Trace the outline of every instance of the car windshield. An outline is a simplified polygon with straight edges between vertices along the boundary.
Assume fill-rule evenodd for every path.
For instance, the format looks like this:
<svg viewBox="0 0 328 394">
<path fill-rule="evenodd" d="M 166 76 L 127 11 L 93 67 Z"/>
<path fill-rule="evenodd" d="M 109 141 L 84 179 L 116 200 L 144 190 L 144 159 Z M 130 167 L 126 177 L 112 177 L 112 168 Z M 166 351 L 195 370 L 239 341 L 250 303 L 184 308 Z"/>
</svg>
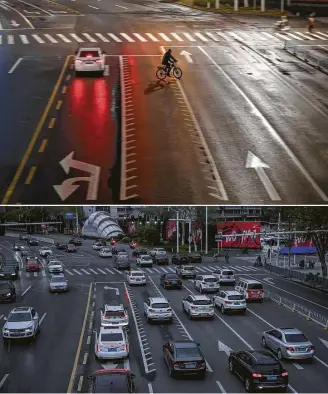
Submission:
<svg viewBox="0 0 328 394">
<path fill-rule="evenodd" d="M 165 249 L 161 248 L 158 248 L 157 251 L 160 252 L 165 252 Z"/>
<path fill-rule="evenodd" d="M 60 283 L 65 282 L 65 278 L 61 277 L 57 278 L 58 277 L 53 277 L 51 280 L 52 283 Z"/>
<path fill-rule="evenodd" d="M 166 279 L 170 279 L 175 280 L 180 278 L 175 274 L 166 274 Z"/>
<path fill-rule="evenodd" d="M 194 300 L 193 303 L 195 305 L 212 305 L 212 304 L 211 300 Z"/>
<path fill-rule="evenodd" d="M 254 284 L 250 284 L 248 285 L 248 289 L 253 290 L 261 290 L 263 289 L 263 285 L 260 283 L 252 283 Z"/>
<path fill-rule="evenodd" d="M 285 334 L 285 336 L 286 342 L 290 343 L 307 342 L 308 342 L 308 340 L 304 334 L 298 333 L 294 333 L 296 334 Z"/>
<path fill-rule="evenodd" d="M 157 309 L 165 308 L 169 308 L 170 307 L 168 303 L 155 303 L 150 307 Z"/>
<path fill-rule="evenodd" d="M 123 341 L 123 337 L 122 333 L 103 333 L 105 334 L 101 334 L 101 342 L 112 342 Z"/>
<path fill-rule="evenodd" d="M 204 282 L 206 283 L 210 283 L 217 282 L 217 279 L 215 278 L 204 278 Z"/>
<path fill-rule="evenodd" d="M 105 318 L 118 317 L 123 317 L 125 313 L 123 312 L 125 311 L 106 311 L 105 314 Z"/>
<path fill-rule="evenodd" d="M 111 250 L 107 248 L 103 248 L 105 249 L 102 249 L 102 251 L 107 253 L 110 252 L 111 252 Z"/>
<path fill-rule="evenodd" d="M 256 368 L 256 372 L 257 372 L 265 374 L 279 374 L 281 371 L 281 367 L 279 364 L 275 363 L 273 364 L 257 364 Z"/>
<path fill-rule="evenodd" d="M 13 267 L 4 267 L 0 269 L 0 272 L 13 272 L 14 271 Z"/>
<path fill-rule="evenodd" d="M 84 57 L 82 58 L 89 57 L 99 57 L 100 55 L 98 51 L 81 51 L 79 55 L 79 57 Z"/>
<path fill-rule="evenodd" d="M 182 268 L 185 270 L 191 271 L 196 269 L 192 266 L 186 266 Z"/>
<path fill-rule="evenodd" d="M 62 264 L 59 262 L 52 262 L 51 261 L 50 266 L 57 266 Z"/>
<path fill-rule="evenodd" d="M 0 281 L 0 289 L 8 289 L 9 292 L 10 288 L 8 284 L 6 283 L 1 283 Z"/>
<path fill-rule="evenodd" d="M 130 276 L 133 276 L 138 277 L 143 276 L 143 273 L 139 272 L 141 273 L 131 273 Z"/>
<path fill-rule="evenodd" d="M 230 300 L 242 300 L 244 299 L 243 295 L 229 295 L 228 298 Z"/>
<path fill-rule="evenodd" d="M 188 347 L 184 348 L 177 348 L 176 350 L 176 354 L 177 358 L 183 359 L 187 359 L 197 357 L 195 358 L 201 357 L 199 350 L 197 347 Z"/>
<path fill-rule="evenodd" d="M 31 316 L 29 312 L 18 312 L 11 314 L 8 318 L 8 322 L 18 322 L 31 321 Z"/>
<path fill-rule="evenodd" d="M 233 271 L 223 271 L 222 274 L 223 275 L 231 276 L 234 275 Z"/>
<path fill-rule="evenodd" d="M 144 255 L 146 256 L 142 256 L 141 259 L 144 260 L 148 260 L 152 258 L 148 255 Z"/>
</svg>

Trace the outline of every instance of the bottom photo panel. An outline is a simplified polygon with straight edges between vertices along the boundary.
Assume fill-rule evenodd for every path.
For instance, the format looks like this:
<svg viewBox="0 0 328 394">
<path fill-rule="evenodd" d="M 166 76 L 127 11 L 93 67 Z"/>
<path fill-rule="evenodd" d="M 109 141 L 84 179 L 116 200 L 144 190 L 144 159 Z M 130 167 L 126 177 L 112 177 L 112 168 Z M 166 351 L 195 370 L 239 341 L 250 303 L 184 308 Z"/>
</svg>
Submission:
<svg viewBox="0 0 328 394">
<path fill-rule="evenodd" d="M 258 392 L 322 393 L 328 392 L 328 290 L 327 267 L 328 237 L 328 206 L 64 206 L 15 206 L 0 207 L 0 319 L 2 340 L 0 344 L 0 393 L 235 393 Z"/>
</svg>

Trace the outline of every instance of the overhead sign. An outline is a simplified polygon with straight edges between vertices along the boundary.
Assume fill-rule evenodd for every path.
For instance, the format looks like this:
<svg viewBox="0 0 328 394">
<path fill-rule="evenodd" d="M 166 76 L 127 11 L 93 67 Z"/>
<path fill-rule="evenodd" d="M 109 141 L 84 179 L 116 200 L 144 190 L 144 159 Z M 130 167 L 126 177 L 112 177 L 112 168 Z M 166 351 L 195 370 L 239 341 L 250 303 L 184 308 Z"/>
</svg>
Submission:
<svg viewBox="0 0 328 394">
<path fill-rule="evenodd" d="M 260 249 L 260 222 L 239 222 L 223 222 L 217 223 L 217 231 L 218 235 L 222 233 L 222 248 L 243 248 Z"/>
</svg>

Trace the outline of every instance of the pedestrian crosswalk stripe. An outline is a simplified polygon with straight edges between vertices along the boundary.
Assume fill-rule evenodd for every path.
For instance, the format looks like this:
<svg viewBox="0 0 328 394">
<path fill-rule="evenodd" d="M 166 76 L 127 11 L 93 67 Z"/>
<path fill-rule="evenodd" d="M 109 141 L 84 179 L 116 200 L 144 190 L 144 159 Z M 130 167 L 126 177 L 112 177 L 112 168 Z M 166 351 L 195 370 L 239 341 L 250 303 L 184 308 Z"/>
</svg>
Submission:
<svg viewBox="0 0 328 394">
<path fill-rule="evenodd" d="M 105 38 L 103 34 L 99 33 L 95 33 L 96 36 L 100 38 L 103 42 L 109 42 L 109 41 L 106 37 Z"/>
<path fill-rule="evenodd" d="M 327 40 L 328 38 L 325 38 L 318 35 L 319 34 L 321 33 L 313 34 L 315 33 L 311 33 L 311 36 L 316 38 L 319 39 L 323 40 Z"/>
<path fill-rule="evenodd" d="M 58 41 L 49 34 L 44 34 L 45 37 L 52 43 L 58 43 Z"/>
<path fill-rule="evenodd" d="M 112 274 L 114 274 L 114 272 L 107 268 L 105 268 L 106 270 L 107 271 Z"/>
<path fill-rule="evenodd" d="M 82 39 L 74 33 L 70 33 L 70 36 L 76 40 L 77 42 L 82 43 L 85 41 Z"/>
<path fill-rule="evenodd" d="M 168 271 L 164 268 L 162 268 L 165 273 L 168 273 Z"/>
<path fill-rule="evenodd" d="M 42 44 L 46 43 L 45 42 L 41 37 L 40 38 L 38 34 L 32 34 L 32 36 L 38 43 Z"/>
<path fill-rule="evenodd" d="M 41 271 L 42 275 L 42 276 L 46 277 L 46 273 L 45 270 L 43 270 Z"/>
<path fill-rule="evenodd" d="M 200 33 L 196 32 L 197 33 L 193 33 L 204 42 L 208 42 L 208 39 L 205 37 Z"/>
<path fill-rule="evenodd" d="M 163 38 L 166 42 L 171 42 L 172 40 L 164 33 L 158 33 L 159 36 Z"/>
<path fill-rule="evenodd" d="M 297 40 L 301 40 L 303 39 L 298 36 L 296 36 L 296 35 L 292 33 L 286 32 L 285 34 Z"/>
<path fill-rule="evenodd" d="M 88 275 L 90 275 L 90 273 L 84 269 L 81 269 L 81 271 L 82 271 Z"/>
<path fill-rule="evenodd" d="M 97 268 L 101 273 L 105 274 L 107 273 L 99 268 Z"/>
<path fill-rule="evenodd" d="M 36 272 L 34 272 L 34 277 L 37 277 L 38 275 L 38 273 Z"/>
<path fill-rule="evenodd" d="M 14 36 L 12 35 L 8 35 L 8 44 L 14 44 Z"/>
<path fill-rule="evenodd" d="M 99 273 L 92 269 L 90 269 L 91 272 L 95 274 L 99 274 Z"/>
<path fill-rule="evenodd" d="M 121 274 L 122 276 L 122 272 L 115 268 L 114 267 L 115 272 Z"/>
<path fill-rule="evenodd" d="M 216 33 L 227 41 L 231 41 L 233 40 L 232 37 L 230 37 L 224 33 L 220 32 L 218 32 Z"/>
<path fill-rule="evenodd" d="M 160 41 L 151 33 L 145 33 L 145 35 L 147 35 L 152 41 L 156 42 Z"/>
<path fill-rule="evenodd" d="M 26 35 L 20 35 L 21 40 L 23 44 L 29 44 L 29 40 L 28 40 Z"/>
<path fill-rule="evenodd" d="M 157 272 L 160 273 L 162 272 L 158 270 L 158 269 L 154 267 L 153 269 Z"/>
<path fill-rule="evenodd" d="M 324 33 L 320 32 L 316 32 L 316 36 L 317 35 L 321 36 L 326 37 L 321 39 L 327 39 L 328 37 L 328 35 Z"/>
<path fill-rule="evenodd" d="M 82 275 L 82 273 L 81 273 L 75 269 L 71 269 L 79 275 Z"/>
<path fill-rule="evenodd" d="M 194 42 L 195 41 L 196 41 L 189 33 L 183 32 L 182 34 L 190 41 Z"/>
<path fill-rule="evenodd" d="M 292 38 L 287 36 L 284 34 L 279 33 L 275 33 L 275 35 L 281 38 L 281 39 L 289 41 L 293 39 Z"/>
<path fill-rule="evenodd" d="M 208 32 L 204 33 L 211 38 L 211 39 L 215 41 L 219 41 L 219 38 L 214 35 L 213 33 Z"/>
<path fill-rule="evenodd" d="M 107 33 L 109 37 L 113 39 L 114 41 L 118 42 L 122 42 L 122 40 L 115 35 L 111 33 Z"/>
<path fill-rule="evenodd" d="M 124 33 L 120 33 L 120 35 L 128 41 L 131 42 L 135 42 L 135 40 L 131 38 L 128 34 Z"/>
<path fill-rule="evenodd" d="M 138 33 L 134 33 L 132 34 L 142 42 L 147 42 L 147 40 Z"/>
<path fill-rule="evenodd" d="M 65 43 L 72 43 L 70 42 L 72 41 L 67 38 L 62 34 L 57 34 L 58 37 L 62 39 Z"/>
<path fill-rule="evenodd" d="M 98 41 L 94 39 L 90 34 L 86 33 L 83 33 L 81 34 L 91 42 L 95 43 Z"/>
<path fill-rule="evenodd" d="M 262 34 L 271 39 L 279 40 L 278 39 L 278 38 L 271 34 L 267 32 L 263 32 L 265 31 L 261 32 Z"/>
<path fill-rule="evenodd" d="M 150 268 L 146 268 L 148 272 L 152 273 L 152 270 Z"/>
<path fill-rule="evenodd" d="M 244 39 L 235 33 L 233 32 L 228 31 L 230 32 L 227 32 L 227 34 L 228 34 L 234 38 L 240 41 L 244 41 Z"/>
<path fill-rule="evenodd" d="M 185 41 L 176 33 L 171 33 L 171 34 L 177 41 L 181 42 Z"/>
<path fill-rule="evenodd" d="M 69 273 L 70 275 L 74 275 L 74 273 L 73 273 L 67 269 L 65 269 L 65 272 Z"/>
<path fill-rule="evenodd" d="M 176 271 L 172 268 L 170 267 L 169 267 L 166 268 L 173 273 Z"/>
<path fill-rule="evenodd" d="M 316 39 L 308 35 L 306 35 L 300 32 L 296 32 L 297 35 L 303 37 L 308 40 L 316 40 Z"/>
</svg>

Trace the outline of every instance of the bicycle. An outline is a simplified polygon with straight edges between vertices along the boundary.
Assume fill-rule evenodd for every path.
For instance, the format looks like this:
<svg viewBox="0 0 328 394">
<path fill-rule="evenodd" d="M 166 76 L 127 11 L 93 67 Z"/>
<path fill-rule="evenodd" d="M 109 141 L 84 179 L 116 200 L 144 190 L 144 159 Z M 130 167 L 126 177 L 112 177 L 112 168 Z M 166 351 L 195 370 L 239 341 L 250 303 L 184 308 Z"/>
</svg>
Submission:
<svg viewBox="0 0 328 394">
<path fill-rule="evenodd" d="M 163 80 L 165 79 L 167 75 L 166 72 L 167 72 L 165 64 L 157 67 L 156 76 L 159 80 Z M 173 75 L 176 79 L 181 79 L 182 75 L 182 70 L 174 65 L 177 63 L 173 62 L 171 66 L 171 70 Z"/>
</svg>

